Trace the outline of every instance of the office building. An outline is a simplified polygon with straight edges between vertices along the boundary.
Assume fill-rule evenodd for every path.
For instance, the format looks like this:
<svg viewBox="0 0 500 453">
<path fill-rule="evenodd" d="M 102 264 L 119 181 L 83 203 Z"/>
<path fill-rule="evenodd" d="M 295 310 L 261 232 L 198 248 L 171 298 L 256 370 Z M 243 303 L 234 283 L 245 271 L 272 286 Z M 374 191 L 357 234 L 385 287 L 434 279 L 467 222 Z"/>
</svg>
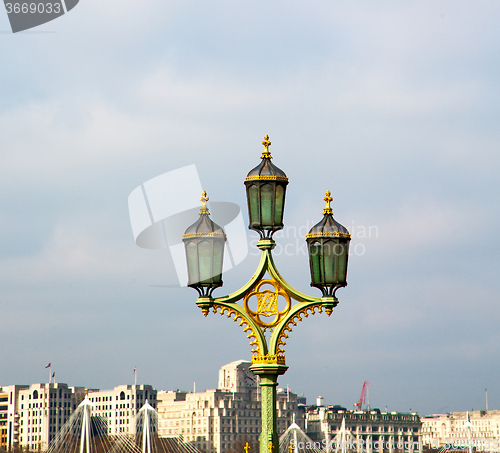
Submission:
<svg viewBox="0 0 500 453">
<path fill-rule="evenodd" d="M 190 393 L 178 391 L 158 392 L 158 431 L 160 437 L 171 437 L 182 436 L 183 440 L 202 450 L 210 453 L 241 452 L 247 441 L 252 447 L 252 451 L 258 451 L 257 446 L 261 428 L 260 391 L 258 378 L 249 370 L 251 363 L 241 360 L 223 366 L 219 372 L 218 388 L 194 393 Z M 297 395 L 279 388 L 277 392 L 278 426 L 279 435 L 295 420 L 303 426 L 297 402 Z"/>
<path fill-rule="evenodd" d="M 342 423 L 345 419 L 346 437 L 351 448 L 371 452 L 393 451 L 398 450 L 412 452 L 418 452 L 422 450 L 421 423 L 419 416 L 415 413 L 383 412 L 375 410 L 349 411 L 338 406 L 325 407 L 320 396 L 316 405 L 306 409 L 305 418 L 305 432 L 312 440 L 326 446 L 339 441 Z"/>
<path fill-rule="evenodd" d="M 464 411 L 433 415 L 422 417 L 422 436 L 424 445 L 434 448 L 439 448 L 447 445 L 458 446 L 468 446 L 469 436 L 475 450 L 499 450 L 500 436 L 500 411 L 496 410 L 486 411 L 481 411 L 477 410 L 468 412 Z M 467 413 L 469 417 L 470 425 L 467 424 Z"/>
</svg>

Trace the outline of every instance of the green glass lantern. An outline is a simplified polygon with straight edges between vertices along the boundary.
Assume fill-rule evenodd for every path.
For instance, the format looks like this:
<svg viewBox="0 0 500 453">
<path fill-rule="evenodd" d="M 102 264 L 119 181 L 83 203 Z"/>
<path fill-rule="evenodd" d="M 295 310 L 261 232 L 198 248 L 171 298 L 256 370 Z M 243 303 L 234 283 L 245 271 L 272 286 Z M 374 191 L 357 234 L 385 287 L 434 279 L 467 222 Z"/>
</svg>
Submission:
<svg viewBox="0 0 500 453">
<path fill-rule="evenodd" d="M 350 237 L 348 230 L 334 219 L 332 210 L 329 203 L 333 200 L 329 190 L 324 198 L 327 204 L 323 212 L 324 216 L 322 220 L 312 228 L 306 236 L 308 247 L 311 276 L 311 285 L 320 289 L 324 296 L 335 297 L 336 290 L 347 285 L 347 271 Z"/>
<path fill-rule="evenodd" d="M 259 165 L 249 172 L 245 180 L 248 208 L 250 221 L 249 225 L 249 229 L 259 232 L 261 239 L 270 239 L 275 232 L 283 228 L 283 218 L 286 187 L 288 183 L 288 179 L 285 173 L 271 162 L 272 157 L 269 151 L 269 147 L 271 143 L 267 134 L 262 143 L 265 149 L 261 157 L 262 161 Z"/>
<path fill-rule="evenodd" d="M 201 197 L 202 205 L 199 215 L 199 219 L 185 231 L 182 239 L 185 245 L 188 271 L 188 286 L 196 289 L 201 297 L 210 297 L 215 288 L 222 286 L 222 275 L 224 251 L 226 236 L 222 228 L 213 222 L 209 216 L 209 211 L 206 205 L 209 198 L 204 190 Z"/>
</svg>

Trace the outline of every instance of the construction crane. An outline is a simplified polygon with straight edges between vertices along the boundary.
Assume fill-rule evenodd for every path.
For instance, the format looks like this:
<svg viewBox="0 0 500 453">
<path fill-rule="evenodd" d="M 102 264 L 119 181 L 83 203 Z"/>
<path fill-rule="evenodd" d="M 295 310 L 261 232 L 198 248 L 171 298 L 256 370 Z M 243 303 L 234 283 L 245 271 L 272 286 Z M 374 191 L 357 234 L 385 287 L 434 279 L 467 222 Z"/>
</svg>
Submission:
<svg viewBox="0 0 500 453">
<path fill-rule="evenodd" d="M 356 409 L 360 411 L 362 410 L 362 406 L 366 401 L 368 398 L 368 403 L 367 407 L 369 410 L 369 399 L 368 386 L 372 386 L 371 385 L 368 381 L 364 381 L 363 384 L 360 398 L 357 403 L 354 403 L 353 406 L 358 408 Z"/>
</svg>

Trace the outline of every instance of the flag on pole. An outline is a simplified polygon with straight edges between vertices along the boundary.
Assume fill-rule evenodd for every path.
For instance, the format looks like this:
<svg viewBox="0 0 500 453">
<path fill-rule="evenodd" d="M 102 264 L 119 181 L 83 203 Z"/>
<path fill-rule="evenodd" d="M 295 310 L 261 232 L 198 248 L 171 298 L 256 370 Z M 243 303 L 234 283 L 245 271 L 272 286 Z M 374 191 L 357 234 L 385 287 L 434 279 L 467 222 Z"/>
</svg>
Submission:
<svg viewBox="0 0 500 453">
<path fill-rule="evenodd" d="M 135 386 L 137 386 L 137 375 L 136 370 L 137 372 L 137 365 L 136 367 L 135 365 L 134 370 Z"/>
<path fill-rule="evenodd" d="M 51 367 L 51 363 L 50 363 L 44 368 L 50 368 Z"/>
<path fill-rule="evenodd" d="M 55 372 L 52 373 L 52 378 L 56 377 L 55 376 Z"/>
</svg>

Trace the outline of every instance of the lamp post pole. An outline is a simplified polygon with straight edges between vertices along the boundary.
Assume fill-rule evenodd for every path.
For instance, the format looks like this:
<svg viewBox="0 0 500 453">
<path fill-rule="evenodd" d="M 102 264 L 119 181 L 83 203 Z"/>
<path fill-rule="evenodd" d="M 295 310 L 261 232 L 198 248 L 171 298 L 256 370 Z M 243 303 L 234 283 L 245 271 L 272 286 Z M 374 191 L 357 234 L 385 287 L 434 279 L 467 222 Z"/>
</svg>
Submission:
<svg viewBox="0 0 500 453">
<path fill-rule="evenodd" d="M 271 163 L 270 142 L 267 135 L 263 142 L 264 150 L 261 163 L 249 173 L 245 180 L 250 218 L 249 228 L 258 232 L 260 236 L 257 246 L 261 251 L 261 260 L 253 276 L 242 288 L 226 296 L 213 298 L 212 293 L 217 287 L 222 286 L 222 262 L 226 237 L 222 229 L 210 219 L 206 203 L 208 199 L 204 191 L 201 199 L 202 205 L 198 221 L 187 229 L 183 236 L 186 252 L 189 280 L 188 285 L 198 291 L 199 297 L 196 302 L 206 317 L 210 312 L 224 314 L 242 327 L 252 346 L 252 360 L 251 371 L 260 377 L 261 395 L 261 418 L 260 453 L 279 453 L 279 438 L 277 428 L 276 390 L 279 376 L 286 372 L 285 347 L 289 334 L 299 321 L 311 314 L 326 312 L 329 317 L 339 301 L 335 294 L 338 289 L 347 285 L 346 278 L 350 236 L 347 230 L 333 219 L 330 191 L 324 199 L 327 203 L 323 212 L 324 218 L 311 229 L 307 237 L 311 275 L 311 285 L 320 289 L 323 297 L 314 297 L 301 293 L 288 284 L 280 274 L 273 260 L 272 251 L 276 245 L 272 237 L 273 233 L 283 228 L 283 216 L 287 178 L 284 172 Z M 265 335 L 266 329 L 271 332 L 269 342 Z"/>
</svg>

